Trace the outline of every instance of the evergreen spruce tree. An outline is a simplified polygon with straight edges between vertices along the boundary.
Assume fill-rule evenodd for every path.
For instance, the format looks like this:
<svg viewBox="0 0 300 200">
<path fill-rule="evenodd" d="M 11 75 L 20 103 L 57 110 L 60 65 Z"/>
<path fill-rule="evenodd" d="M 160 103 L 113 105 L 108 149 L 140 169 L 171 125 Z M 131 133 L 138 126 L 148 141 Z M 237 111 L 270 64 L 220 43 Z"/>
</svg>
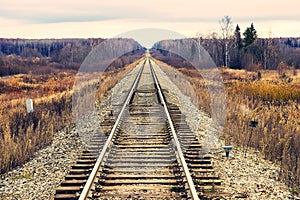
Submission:
<svg viewBox="0 0 300 200">
<path fill-rule="evenodd" d="M 239 25 L 237 25 L 234 32 L 234 36 L 233 47 L 234 47 L 231 52 L 231 67 L 234 68 L 241 68 L 242 63 L 241 62 L 242 56 L 242 52 L 241 50 L 243 46 L 242 41 L 240 29 Z"/>
<path fill-rule="evenodd" d="M 253 23 L 252 22 L 250 27 L 247 27 L 247 28 L 243 34 L 244 36 L 244 47 L 246 47 L 252 44 L 257 38 L 257 33 L 254 27 Z"/>
<path fill-rule="evenodd" d="M 234 34 L 235 44 L 235 48 L 241 49 L 242 47 L 242 41 L 241 37 L 240 28 L 238 24 L 237 24 Z"/>
</svg>

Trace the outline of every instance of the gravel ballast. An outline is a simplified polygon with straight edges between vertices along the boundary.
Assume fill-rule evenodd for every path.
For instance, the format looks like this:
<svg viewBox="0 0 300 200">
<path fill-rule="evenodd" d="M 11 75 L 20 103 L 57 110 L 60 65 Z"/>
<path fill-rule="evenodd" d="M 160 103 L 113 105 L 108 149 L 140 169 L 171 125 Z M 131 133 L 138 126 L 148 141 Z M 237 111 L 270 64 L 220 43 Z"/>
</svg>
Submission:
<svg viewBox="0 0 300 200">
<path fill-rule="evenodd" d="M 37 152 L 34 157 L 24 165 L 1 176 L 0 185 L 0 199 L 53 199 L 55 189 L 61 182 L 71 166 L 74 163 L 84 147 L 77 130 L 74 128 L 71 130 L 62 130 L 56 133 L 51 145 Z M 216 150 L 210 150 L 213 157 L 214 168 L 216 172 L 223 181 L 223 185 L 226 191 L 229 195 L 229 199 L 243 198 L 248 199 L 290 199 L 289 187 L 277 180 L 279 167 L 272 163 L 264 160 L 259 153 L 249 150 L 245 159 L 242 149 L 235 147 L 231 153 L 231 157 L 228 160 L 221 149 L 222 141 L 218 141 L 215 145 L 220 147 Z M 188 124 L 194 132 L 198 134 L 200 142 L 207 133 L 217 134 L 217 129 L 211 125 L 211 118 L 206 114 L 201 111 L 191 102 L 190 98 L 186 96 L 178 89 L 161 69 L 155 66 L 161 84 L 163 88 L 168 90 L 168 98 L 178 105 L 186 118 Z M 101 119 L 105 110 L 116 110 L 123 101 L 130 87 L 139 68 L 135 68 L 130 72 L 120 81 L 107 96 L 100 106 L 101 108 L 97 110 L 98 115 L 92 114 L 87 114 L 84 119 L 86 131 L 93 131 L 88 128 L 94 126 L 93 121 Z M 117 111 L 113 113 L 116 115 Z"/>
</svg>

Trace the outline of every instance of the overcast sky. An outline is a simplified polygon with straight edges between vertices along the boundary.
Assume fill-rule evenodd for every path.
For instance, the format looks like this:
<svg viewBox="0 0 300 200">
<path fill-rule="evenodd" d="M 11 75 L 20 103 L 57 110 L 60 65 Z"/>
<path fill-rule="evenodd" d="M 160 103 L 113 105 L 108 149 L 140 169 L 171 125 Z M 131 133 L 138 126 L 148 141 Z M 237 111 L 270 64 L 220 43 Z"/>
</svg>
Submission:
<svg viewBox="0 0 300 200">
<path fill-rule="evenodd" d="M 201 0 L 128 0 L 124 1 L 120 0 L 81 0 L 79 1 L 73 0 L 0 0 L 0 37 L 11 38 L 37 38 L 104 37 L 113 37 L 123 32 L 131 31 L 136 29 L 149 28 L 168 29 L 182 34 L 188 37 L 193 36 L 199 31 L 203 34 L 207 34 L 213 31 L 220 32 L 219 20 L 226 15 L 231 16 L 234 28 L 239 23 L 242 32 L 253 22 L 258 32 L 259 37 L 267 37 L 270 35 L 273 37 L 300 36 L 300 0 L 294 0 L 209 0 L 205 1 Z"/>
</svg>

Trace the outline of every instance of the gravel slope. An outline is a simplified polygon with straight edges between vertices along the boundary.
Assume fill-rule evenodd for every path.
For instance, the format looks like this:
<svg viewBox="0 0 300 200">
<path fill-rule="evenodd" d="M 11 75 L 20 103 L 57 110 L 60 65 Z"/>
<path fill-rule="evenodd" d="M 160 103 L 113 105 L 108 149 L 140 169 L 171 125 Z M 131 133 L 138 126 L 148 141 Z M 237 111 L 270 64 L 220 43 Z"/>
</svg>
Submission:
<svg viewBox="0 0 300 200">
<path fill-rule="evenodd" d="M 283 183 L 277 180 L 279 170 L 279 166 L 263 159 L 259 152 L 251 150 L 247 154 L 245 159 L 244 153 L 241 148 L 235 147 L 230 154 L 229 158 L 225 158 L 225 153 L 222 151 L 214 153 L 214 165 L 220 177 L 224 180 L 223 184 L 230 195 L 230 199 L 242 198 L 249 199 L 272 199 L 276 200 L 291 199 L 289 188 Z"/>
</svg>

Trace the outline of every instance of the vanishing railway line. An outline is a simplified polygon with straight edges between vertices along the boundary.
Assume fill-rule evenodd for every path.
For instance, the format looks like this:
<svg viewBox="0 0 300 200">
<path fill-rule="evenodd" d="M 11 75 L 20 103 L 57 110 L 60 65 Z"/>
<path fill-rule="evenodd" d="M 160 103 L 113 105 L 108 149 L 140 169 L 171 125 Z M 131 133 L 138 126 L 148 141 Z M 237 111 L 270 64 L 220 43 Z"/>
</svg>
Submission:
<svg viewBox="0 0 300 200">
<path fill-rule="evenodd" d="M 107 119 L 108 123 L 103 125 L 111 129 L 109 134 L 94 136 L 92 144 L 84 151 L 56 191 L 55 199 L 178 199 L 207 199 L 218 196 L 221 186 L 220 180 L 215 176 L 210 157 L 200 157 L 201 146 L 187 124 L 184 117 L 177 106 L 166 101 L 153 66 L 155 64 L 148 55 L 147 55 L 123 105 L 116 119 Z"/>
</svg>

